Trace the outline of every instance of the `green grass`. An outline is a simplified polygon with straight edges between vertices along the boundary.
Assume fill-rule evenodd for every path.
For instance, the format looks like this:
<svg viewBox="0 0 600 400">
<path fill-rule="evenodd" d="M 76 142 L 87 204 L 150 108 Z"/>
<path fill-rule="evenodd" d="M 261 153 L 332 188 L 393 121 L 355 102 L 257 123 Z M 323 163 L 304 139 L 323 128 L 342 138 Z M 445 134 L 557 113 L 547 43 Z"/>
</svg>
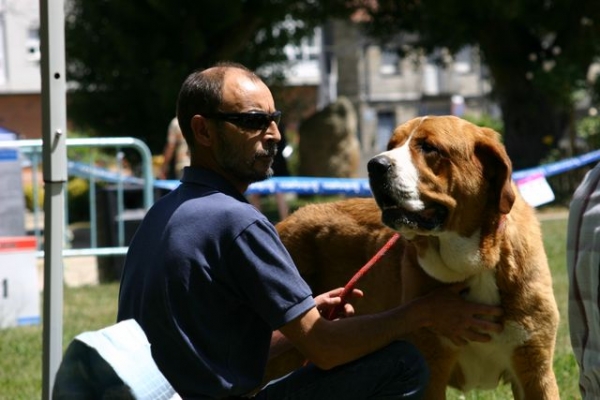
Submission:
<svg viewBox="0 0 600 400">
<path fill-rule="evenodd" d="M 42 325 L 11 328 L 0 330 L 0 400 L 27 400 L 40 399 L 42 394 Z M 95 330 L 114 323 L 116 316 L 116 304 L 118 292 L 118 284 L 107 284 L 103 285 L 64 289 L 63 344 L 64 350 L 76 334 L 89 330 Z"/>
<path fill-rule="evenodd" d="M 0 330 L 0 400 L 41 399 L 42 383 L 42 326 L 12 328 Z M 578 370 L 571 349 L 568 331 L 567 308 L 567 292 L 568 286 L 565 262 L 566 220 L 542 222 L 545 244 L 554 280 L 555 294 L 561 316 L 554 362 L 554 368 L 560 389 L 561 399 L 581 399 L 577 388 Z M 64 310 L 63 345 L 65 349 L 74 336 L 83 331 L 94 330 L 111 324 L 115 321 L 118 284 L 104 284 L 102 285 L 78 288 L 65 288 Z M 513 399 L 509 387 L 505 386 L 493 391 L 476 391 L 463 395 L 453 390 L 448 390 L 448 399 Z"/>
</svg>

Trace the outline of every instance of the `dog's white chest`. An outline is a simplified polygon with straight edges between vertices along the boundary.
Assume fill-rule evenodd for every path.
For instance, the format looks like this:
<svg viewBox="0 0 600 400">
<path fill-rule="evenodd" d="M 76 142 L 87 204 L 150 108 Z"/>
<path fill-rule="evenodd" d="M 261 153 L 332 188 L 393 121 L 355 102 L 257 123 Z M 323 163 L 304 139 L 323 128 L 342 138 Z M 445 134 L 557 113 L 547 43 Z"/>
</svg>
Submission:
<svg viewBox="0 0 600 400">
<path fill-rule="evenodd" d="M 529 333 L 520 325 L 512 321 L 506 321 L 502 333 L 494 335 L 492 341 L 485 343 L 472 342 L 460 348 L 459 362 L 465 381 L 464 391 L 475 389 L 494 389 L 502 378 L 508 381 L 514 380 L 515 375 L 512 365 L 512 356 L 515 348 L 525 343 L 529 338 Z M 487 271 L 469 279 L 469 292 L 466 298 L 471 301 L 487 304 L 500 304 L 500 297 L 493 271 Z"/>
<path fill-rule="evenodd" d="M 439 241 L 439 247 L 430 246 L 427 252 L 419 256 L 419 263 L 424 270 L 431 276 L 439 281 L 448 283 L 464 281 L 473 277 L 478 277 L 483 268 L 479 245 L 480 243 L 480 236 L 478 232 L 469 237 L 464 237 L 459 235 L 454 232 L 445 232 L 438 235 Z M 498 304 L 496 303 L 486 303 L 487 304 Z"/>
<path fill-rule="evenodd" d="M 507 322 L 504 327 L 504 331 L 500 335 L 495 335 L 491 342 L 483 343 L 479 343 L 473 342 L 461 348 L 459 359 L 458 361 L 465 379 L 465 386 L 461 389 L 466 392 L 475 389 L 495 389 L 502 378 L 506 381 L 514 381 L 516 376 L 512 366 L 512 356 L 516 347 L 524 343 L 528 336 L 527 332 L 520 326 L 512 322 Z"/>
<path fill-rule="evenodd" d="M 510 359 L 514 346 L 509 346 L 494 342 L 484 344 L 472 343 L 466 346 L 461 350 L 459 362 L 465 381 L 465 386 L 461 388 L 465 392 L 476 389 L 493 389 L 497 387 L 502 376 L 506 375 L 510 368 Z"/>
</svg>

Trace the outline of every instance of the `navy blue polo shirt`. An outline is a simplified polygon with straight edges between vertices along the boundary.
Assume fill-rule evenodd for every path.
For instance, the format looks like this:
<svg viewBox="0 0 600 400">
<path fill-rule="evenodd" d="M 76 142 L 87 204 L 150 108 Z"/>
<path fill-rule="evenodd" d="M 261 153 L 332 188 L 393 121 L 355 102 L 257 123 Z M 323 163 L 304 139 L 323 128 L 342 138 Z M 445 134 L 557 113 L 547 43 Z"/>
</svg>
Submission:
<svg viewBox="0 0 600 400">
<path fill-rule="evenodd" d="M 179 394 L 187 398 L 217 398 L 248 393 L 259 385 L 263 377 L 272 332 L 315 306 L 310 288 L 300 276 L 289 254 L 281 242 L 273 225 L 221 176 L 208 170 L 186 167 L 179 187 L 156 202 L 146 215 L 131 242 L 125 262 L 119 297 L 118 321 L 135 318 L 146 333 L 157 365 Z"/>
</svg>

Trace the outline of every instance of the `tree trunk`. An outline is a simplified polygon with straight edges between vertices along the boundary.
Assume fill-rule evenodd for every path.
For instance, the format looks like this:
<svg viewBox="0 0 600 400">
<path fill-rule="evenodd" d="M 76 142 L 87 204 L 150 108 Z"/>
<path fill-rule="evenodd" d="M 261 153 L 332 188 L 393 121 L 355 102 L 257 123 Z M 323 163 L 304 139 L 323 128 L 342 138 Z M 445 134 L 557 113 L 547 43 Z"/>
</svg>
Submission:
<svg viewBox="0 0 600 400">
<path fill-rule="evenodd" d="M 559 141 L 567 131 L 569 120 L 569 111 L 556 104 L 551 104 L 550 99 L 537 91 L 533 86 L 529 84 L 526 91 L 519 87 L 508 87 L 499 94 L 500 105 L 502 110 L 504 126 L 504 142 L 507 152 L 513 163 L 513 171 L 538 166 L 549 153 L 553 149 L 557 147 Z"/>
<path fill-rule="evenodd" d="M 559 141 L 567 132 L 572 106 L 570 98 L 573 88 L 571 81 L 572 76 L 553 72 L 552 79 L 548 79 L 548 73 L 542 67 L 539 61 L 532 61 L 531 57 L 540 51 L 539 39 L 523 26 L 504 23 L 499 23 L 482 32 L 479 42 L 484 61 L 488 67 L 493 80 L 494 94 L 501 108 L 504 125 L 504 144 L 513 164 L 513 171 L 538 166 L 557 145 Z"/>
</svg>

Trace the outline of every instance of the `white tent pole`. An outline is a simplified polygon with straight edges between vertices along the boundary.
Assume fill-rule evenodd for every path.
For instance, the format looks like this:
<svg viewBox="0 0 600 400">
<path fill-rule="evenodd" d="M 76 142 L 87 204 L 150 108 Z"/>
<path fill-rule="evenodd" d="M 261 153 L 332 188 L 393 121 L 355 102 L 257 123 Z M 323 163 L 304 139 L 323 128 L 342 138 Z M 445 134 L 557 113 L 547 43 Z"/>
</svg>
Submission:
<svg viewBox="0 0 600 400">
<path fill-rule="evenodd" d="M 64 0 L 40 0 L 41 71 L 42 85 L 42 101 L 43 177 L 45 185 L 44 212 L 44 281 L 43 304 L 43 399 L 51 399 L 54 379 L 62 358 L 63 314 L 63 266 L 62 253 L 64 237 L 64 216 L 65 192 L 67 176 L 66 143 L 66 82 L 64 28 Z"/>
</svg>

